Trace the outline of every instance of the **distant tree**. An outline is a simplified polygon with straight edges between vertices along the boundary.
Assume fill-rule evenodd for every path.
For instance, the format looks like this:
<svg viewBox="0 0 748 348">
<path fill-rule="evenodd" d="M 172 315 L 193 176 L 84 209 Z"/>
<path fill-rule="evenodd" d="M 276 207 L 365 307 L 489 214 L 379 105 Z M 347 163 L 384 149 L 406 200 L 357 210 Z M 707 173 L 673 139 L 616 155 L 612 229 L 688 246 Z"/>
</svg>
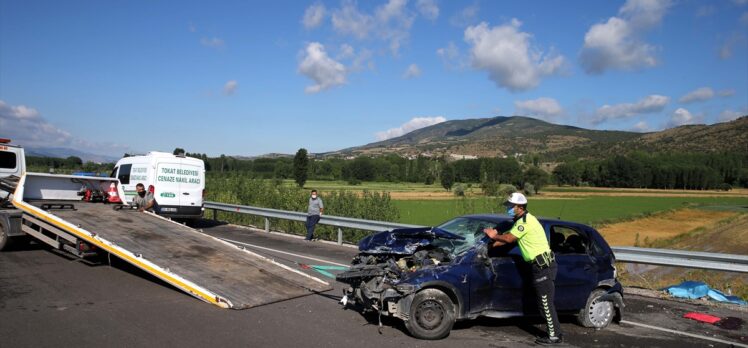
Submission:
<svg viewBox="0 0 748 348">
<path fill-rule="evenodd" d="M 69 166 L 74 167 L 78 167 L 82 165 L 83 163 L 82 159 L 80 157 L 74 156 L 69 156 L 65 160 Z"/>
<path fill-rule="evenodd" d="M 303 187 L 307 180 L 308 176 L 308 172 L 309 162 L 307 150 L 301 147 L 297 152 L 294 158 L 293 163 L 293 172 L 295 181 L 299 187 Z"/>
<path fill-rule="evenodd" d="M 185 150 L 182 148 L 177 147 L 177 148 L 174 149 L 173 154 L 176 155 L 185 154 Z"/>
<path fill-rule="evenodd" d="M 442 170 L 440 177 L 440 180 L 441 184 L 447 191 L 451 191 L 451 189 L 454 183 L 455 179 L 455 172 L 454 168 L 450 165 L 445 165 Z"/>
<path fill-rule="evenodd" d="M 523 187 L 528 184 L 532 184 L 535 192 L 539 192 L 543 186 L 547 184 L 549 180 L 549 174 L 537 167 L 531 165 L 523 174 Z"/>
<path fill-rule="evenodd" d="M 431 185 L 435 182 L 435 178 L 433 174 L 429 173 L 427 173 L 425 177 L 424 184 L 427 185 Z"/>
</svg>

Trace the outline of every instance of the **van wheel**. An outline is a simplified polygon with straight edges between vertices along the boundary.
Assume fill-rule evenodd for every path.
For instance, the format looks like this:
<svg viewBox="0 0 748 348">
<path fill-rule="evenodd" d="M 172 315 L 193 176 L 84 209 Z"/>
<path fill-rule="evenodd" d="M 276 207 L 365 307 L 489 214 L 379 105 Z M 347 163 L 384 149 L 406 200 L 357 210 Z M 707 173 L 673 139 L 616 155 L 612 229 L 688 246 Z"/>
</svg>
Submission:
<svg viewBox="0 0 748 348">
<path fill-rule="evenodd" d="M 437 289 L 425 289 L 415 295 L 409 311 L 409 320 L 405 321 L 405 326 L 412 335 L 417 338 L 431 340 L 441 339 L 447 336 L 451 330 L 455 321 L 455 306 L 447 294 Z"/>
<path fill-rule="evenodd" d="M 607 291 L 603 289 L 595 289 L 590 293 L 585 307 L 581 309 L 577 316 L 578 321 L 582 326 L 592 328 L 601 329 L 607 327 L 612 321 L 615 315 L 615 310 L 614 303 L 610 301 L 601 301 L 599 298 L 607 293 Z"/>
</svg>

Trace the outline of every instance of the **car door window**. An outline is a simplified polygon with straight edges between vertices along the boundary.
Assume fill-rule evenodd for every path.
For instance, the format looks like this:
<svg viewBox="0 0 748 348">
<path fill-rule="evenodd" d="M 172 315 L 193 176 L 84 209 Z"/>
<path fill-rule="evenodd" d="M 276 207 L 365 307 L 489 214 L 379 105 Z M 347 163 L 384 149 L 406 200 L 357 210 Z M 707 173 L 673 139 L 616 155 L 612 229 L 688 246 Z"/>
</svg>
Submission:
<svg viewBox="0 0 748 348">
<path fill-rule="evenodd" d="M 580 233 L 577 229 L 567 226 L 555 225 L 551 227 L 550 238 L 551 249 L 558 254 L 586 254 L 588 251 L 589 242 L 584 234 Z"/>
</svg>

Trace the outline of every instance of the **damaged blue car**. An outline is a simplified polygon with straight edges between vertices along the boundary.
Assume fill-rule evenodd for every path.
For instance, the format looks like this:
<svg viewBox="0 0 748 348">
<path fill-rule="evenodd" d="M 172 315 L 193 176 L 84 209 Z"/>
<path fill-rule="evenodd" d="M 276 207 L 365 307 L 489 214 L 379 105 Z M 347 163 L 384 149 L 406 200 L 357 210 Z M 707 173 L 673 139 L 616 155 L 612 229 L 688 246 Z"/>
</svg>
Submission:
<svg viewBox="0 0 748 348">
<path fill-rule="evenodd" d="M 411 335 L 422 339 L 439 339 L 447 336 L 457 320 L 473 319 L 482 316 L 500 318 L 538 315 L 527 267 L 516 244 L 495 248 L 489 248 L 483 230 L 489 227 L 507 232 L 513 222 L 507 215 L 470 215 L 455 218 L 434 228 L 397 229 L 368 236 L 359 243 L 359 254 L 353 258 L 351 269 L 337 275 L 336 279 L 349 285 L 342 302 L 346 305 L 357 304 L 361 309 L 402 319 Z M 558 268 L 555 303 L 559 314 L 574 314 L 581 325 L 600 329 L 621 318 L 624 305 L 622 287 L 616 277 L 615 259 L 611 248 L 596 230 L 583 224 L 551 219 L 540 219 L 556 257 Z"/>
</svg>

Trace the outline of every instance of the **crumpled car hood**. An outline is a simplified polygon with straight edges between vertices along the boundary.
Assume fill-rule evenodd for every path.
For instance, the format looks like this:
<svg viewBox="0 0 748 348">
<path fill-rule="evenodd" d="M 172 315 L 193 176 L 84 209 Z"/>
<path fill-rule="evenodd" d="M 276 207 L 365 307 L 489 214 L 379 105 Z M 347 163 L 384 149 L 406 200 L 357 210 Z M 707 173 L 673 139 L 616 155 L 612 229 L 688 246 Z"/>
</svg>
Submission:
<svg viewBox="0 0 748 348">
<path fill-rule="evenodd" d="M 425 227 L 423 228 L 407 228 L 381 232 L 369 236 L 360 241 L 359 246 L 359 251 L 371 254 L 400 254 L 404 255 L 413 254 L 419 247 L 429 245 L 436 239 L 457 239 L 461 240 L 465 238 L 463 237 L 437 228 Z"/>
</svg>

